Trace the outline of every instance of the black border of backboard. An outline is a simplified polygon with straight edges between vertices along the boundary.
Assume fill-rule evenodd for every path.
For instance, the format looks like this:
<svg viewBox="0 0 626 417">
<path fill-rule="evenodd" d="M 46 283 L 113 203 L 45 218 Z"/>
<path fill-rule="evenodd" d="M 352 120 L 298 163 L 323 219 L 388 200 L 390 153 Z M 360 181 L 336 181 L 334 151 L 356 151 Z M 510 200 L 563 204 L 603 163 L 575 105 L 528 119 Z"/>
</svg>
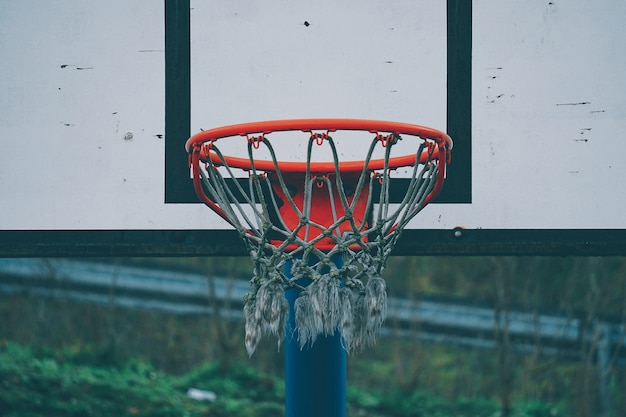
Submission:
<svg viewBox="0 0 626 417">
<path fill-rule="evenodd" d="M 198 203 L 189 174 L 184 144 L 190 135 L 191 110 L 190 106 L 191 90 L 191 45 L 190 0 L 165 0 L 165 76 L 166 82 L 165 105 L 165 203 Z M 447 0 L 447 132 L 454 139 L 453 162 L 448 168 L 445 186 L 436 200 L 439 203 L 471 203 L 471 130 L 472 30 L 472 0 Z M 415 120 L 399 120 L 403 122 L 419 123 L 419 114 Z M 311 117 L 324 117 L 324 115 L 311 115 Z"/>
<path fill-rule="evenodd" d="M 191 61 L 190 0 L 165 0 L 165 203 L 191 203 L 199 201 L 195 193 L 190 179 L 186 153 L 184 147 L 186 141 L 190 136 L 191 110 Z"/>
<path fill-rule="evenodd" d="M 229 230 L 96 230 L 76 231 L 70 230 L 48 231 L 35 230 L 31 231 L 0 231 L 0 257 L 54 257 L 95 256 L 99 257 L 152 256 L 238 256 L 247 254 L 243 244 L 235 231 Z M 471 256 L 477 255 L 558 256 L 570 255 L 583 256 L 626 256 L 626 230 L 604 229 L 590 229 L 572 230 L 568 229 L 514 230 L 500 229 L 430 230 L 406 230 L 393 251 L 394 256 L 418 255 L 431 256 L 448 255 Z"/>
</svg>

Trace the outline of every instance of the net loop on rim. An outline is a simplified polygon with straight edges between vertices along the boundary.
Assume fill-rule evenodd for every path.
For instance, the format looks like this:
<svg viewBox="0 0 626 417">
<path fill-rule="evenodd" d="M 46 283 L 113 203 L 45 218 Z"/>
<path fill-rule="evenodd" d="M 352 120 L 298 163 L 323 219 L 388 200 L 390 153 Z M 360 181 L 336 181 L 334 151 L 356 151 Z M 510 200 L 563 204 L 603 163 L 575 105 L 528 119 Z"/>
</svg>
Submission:
<svg viewBox="0 0 626 417">
<path fill-rule="evenodd" d="M 321 133 L 319 133 L 311 132 L 311 137 L 315 139 L 315 143 L 319 146 L 321 146 L 323 144 L 324 140 L 328 138 L 329 136 L 329 132 Z"/>
<path fill-rule="evenodd" d="M 386 305 L 385 283 L 381 276 L 389 256 L 404 228 L 440 191 L 453 141 L 444 133 L 428 128 L 400 123 L 345 119 L 311 119 L 305 120 L 265 122 L 231 126 L 201 132 L 187 141 L 194 187 L 200 199 L 238 231 L 254 263 L 250 294 L 245 297 L 246 345 L 249 355 L 253 353 L 263 334 L 276 335 L 279 345 L 285 336 L 285 324 L 290 311 L 283 292 L 290 289 L 299 292 L 294 306 L 298 340 L 301 348 L 314 343 L 317 337 L 340 331 L 344 347 L 349 351 L 371 344 L 385 317 Z M 270 137 L 275 131 L 309 132 L 304 162 L 279 161 Z M 333 136 L 341 136 L 343 130 L 357 130 L 371 136 L 368 146 L 357 146 L 365 150 L 361 161 L 341 161 Z M 223 138 L 234 140 L 242 136 L 247 140 L 247 157 L 226 156 L 217 144 Z M 400 157 L 392 156 L 392 150 L 402 139 L 415 141 L 414 152 Z M 397 186 L 392 177 L 399 167 L 407 172 L 400 198 L 395 193 Z M 322 148 L 330 153 L 330 162 L 314 162 L 312 154 Z M 382 147 L 385 156 L 377 159 L 372 156 Z M 265 160 L 257 156 L 262 150 Z M 241 178 L 242 169 L 247 175 Z"/>
<path fill-rule="evenodd" d="M 255 149 L 259 149 L 260 145 L 265 139 L 265 134 L 263 134 L 256 136 L 246 135 L 247 142 L 252 144 L 253 148 Z"/>
<path fill-rule="evenodd" d="M 315 175 L 313 176 L 316 186 L 321 189 L 328 180 L 328 177 L 325 175 Z"/>
<path fill-rule="evenodd" d="M 389 143 L 390 144 L 395 144 L 400 138 L 400 136 L 395 134 L 391 134 L 385 135 L 378 133 L 377 132 L 376 138 L 381 142 L 381 146 L 383 147 L 387 147 Z"/>
</svg>

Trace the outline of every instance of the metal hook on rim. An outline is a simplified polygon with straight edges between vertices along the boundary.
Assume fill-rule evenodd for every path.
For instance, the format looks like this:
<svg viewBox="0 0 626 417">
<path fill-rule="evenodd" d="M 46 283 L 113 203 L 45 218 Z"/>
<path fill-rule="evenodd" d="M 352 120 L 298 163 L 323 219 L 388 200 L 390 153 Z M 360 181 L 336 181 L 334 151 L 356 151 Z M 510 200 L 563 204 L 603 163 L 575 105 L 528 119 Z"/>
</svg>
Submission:
<svg viewBox="0 0 626 417">
<path fill-rule="evenodd" d="M 263 134 L 259 136 L 252 136 L 246 135 L 246 139 L 248 143 L 252 145 L 254 149 L 259 149 L 260 145 L 260 143 L 264 141 L 265 139 L 265 134 Z"/>
<path fill-rule="evenodd" d="M 318 176 L 320 175 L 316 175 L 312 176 L 313 179 L 314 180 L 317 187 L 317 188 L 321 188 L 324 186 L 324 182 L 327 180 L 327 176 L 326 175 Z"/>
<path fill-rule="evenodd" d="M 213 146 L 213 140 L 210 141 L 205 143 L 197 147 L 196 149 L 202 153 L 203 152 L 208 155 L 208 153 L 212 150 Z"/>
<path fill-rule="evenodd" d="M 311 138 L 315 139 L 316 144 L 319 146 L 320 146 L 323 144 L 324 140 L 328 138 L 328 132 L 322 133 L 317 133 L 311 132 Z"/>
<path fill-rule="evenodd" d="M 386 174 L 374 171 L 373 174 L 372 178 L 374 179 L 378 179 L 380 185 L 381 184 L 382 186 L 385 177 L 389 178 L 390 180 L 391 176 L 391 172 L 394 170 L 392 168 L 388 168 L 386 172 Z"/>
<path fill-rule="evenodd" d="M 394 145 L 397 141 L 399 139 L 399 135 L 392 133 L 385 135 L 378 133 L 376 135 L 376 139 L 381 142 L 381 146 L 386 148 L 389 144 Z"/>
</svg>

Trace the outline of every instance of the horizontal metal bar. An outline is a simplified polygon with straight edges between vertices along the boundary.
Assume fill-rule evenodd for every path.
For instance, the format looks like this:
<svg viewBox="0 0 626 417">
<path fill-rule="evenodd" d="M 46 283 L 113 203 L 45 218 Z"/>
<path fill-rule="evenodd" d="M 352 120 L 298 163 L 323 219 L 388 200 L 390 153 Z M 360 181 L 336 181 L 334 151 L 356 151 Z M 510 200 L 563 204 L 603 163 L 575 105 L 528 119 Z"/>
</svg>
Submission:
<svg viewBox="0 0 626 417">
<path fill-rule="evenodd" d="M 175 314 L 213 315 L 210 299 L 217 301 L 220 308 L 219 314 L 226 319 L 241 320 L 243 297 L 249 290 L 249 284 L 241 280 L 212 277 L 196 272 L 150 268 L 114 263 L 85 261 L 66 259 L 0 259 L 0 293 L 21 293 L 123 307 L 162 311 Z M 389 297 L 387 320 L 381 336 L 409 337 L 428 342 L 445 343 L 493 349 L 505 323 L 501 320 L 498 327 L 496 312 L 492 309 L 428 299 L 412 300 Z M 546 314 L 535 314 L 512 310 L 508 315 L 508 334 L 517 352 L 540 352 L 545 355 L 575 356 L 580 353 L 580 342 L 590 343 L 593 339 L 592 329 L 585 328 L 579 319 Z M 608 331 L 608 342 L 611 350 L 626 346 L 626 329 L 624 323 L 596 322 L 597 327 Z M 626 358 L 620 358 L 626 365 Z"/>
<path fill-rule="evenodd" d="M 236 230 L 0 230 L 0 257 L 12 258 L 23 257 L 119 257 L 138 256 L 147 257 L 170 256 L 248 256 L 245 247 Z M 626 230 L 620 229 L 459 229 L 435 229 L 405 230 L 393 251 L 393 256 L 414 255 L 522 255 L 551 256 L 573 255 L 580 256 L 626 256 Z"/>
</svg>

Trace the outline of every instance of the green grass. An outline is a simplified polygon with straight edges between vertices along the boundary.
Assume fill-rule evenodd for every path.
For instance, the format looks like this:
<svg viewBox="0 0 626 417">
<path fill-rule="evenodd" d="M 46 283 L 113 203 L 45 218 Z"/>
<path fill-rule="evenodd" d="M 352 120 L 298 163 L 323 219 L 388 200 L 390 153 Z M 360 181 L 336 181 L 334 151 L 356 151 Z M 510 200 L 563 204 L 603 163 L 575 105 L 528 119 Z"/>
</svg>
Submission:
<svg viewBox="0 0 626 417">
<path fill-rule="evenodd" d="M 5 341 L 0 348 L 0 413 L 4 416 L 75 416 L 96 417 L 103 416 L 222 417 L 271 417 L 284 415 L 284 384 L 282 379 L 258 372 L 251 365 L 243 363 L 234 364 L 225 369 L 217 363 L 205 364 L 181 376 L 173 376 L 160 372 L 147 363 L 133 359 L 123 365 L 100 365 L 101 357 L 70 349 L 56 350 L 35 350 Z M 489 400 L 473 399 L 461 399 L 451 402 L 419 390 L 409 390 L 379 393 L 348 387 L 348 416 L 381 417 L 495 417 L 500 415 L 497 403 Z M 510 417 L 553 417 L 561 415 L 557 409 L 541 403 L 519 404 Z M 214 402 L 198 401 L 187 397 L 186 392 L 191 387 L 215 392 L 217 398 Z"/>
<path fill-rule="evenodd" d="M 7 342 L 0 351 L 0 410 L 7 416 L 160 416 L 164 417 L 209 416 L 259 417 L 280 415 L 283 401 L 274 389 L 264 388 L 258 381 L 265 377 L 249 371 L 242 371 L 223 376 L 215 371 L 216 367 L 208 366 L 182 377 L 174 377 L 157 371 L 148 364 L 134 360 L 121 367 L 100 367 L 96 364 L 74 363 L 74 356 L 65 353 L 38 352 Z M 192 387 L 198 388 L 214 388 L 218 399 L 214 402 L 197 401 L 186 397 L 187 389 Z M 247 395 L 246 390 L 253 385 L 258 388 L 254 396 Z"/>
</svg>

